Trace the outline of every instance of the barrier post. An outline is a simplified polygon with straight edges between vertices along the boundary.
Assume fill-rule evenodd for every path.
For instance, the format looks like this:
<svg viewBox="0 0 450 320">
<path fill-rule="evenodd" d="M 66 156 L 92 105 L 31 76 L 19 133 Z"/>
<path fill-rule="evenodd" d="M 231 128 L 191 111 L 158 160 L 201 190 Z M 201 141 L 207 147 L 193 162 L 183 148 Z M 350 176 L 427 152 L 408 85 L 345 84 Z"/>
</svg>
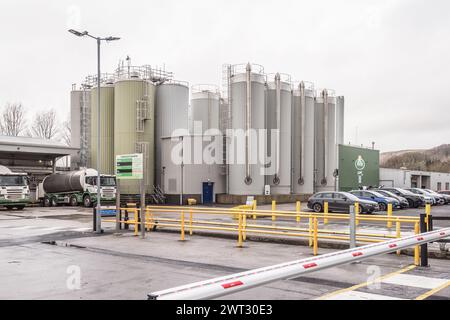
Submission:
<svg viewBox="0 0 450 320">
<path fill-rule="evenodd" d="M 145 214 L 145 221 L 146 231 L 148 232 L 150 231 L 149 220 L 150 216 L 149 211 L 146 207 Z"/>
<path fill-rule="evenodd" d="M 120 183 L 120 179 L 118 179 L 116 183 L 116 232 L 119 232 L 121 228 L 121 222 L 120 224 L 121 219 L 120 194 L 120 186 L 119 188 Z"/>
<path fill-rule="evenodd" d="M 132 211 L 134 211 L 134 235 L 137 236 L 138 236 L 138 228 L 139 230 L 138 226 L 139 222 L 138 213 L 138 209 L 136 208 Z"/>
<path fill-rule="evenodd" d="M 301 209 L 301 203 L 302 202 L 298 201 L 296 203 L 296 222 L 299 223 L 300 223 L 301 219 L 300 215 Z"/>
<path fill-rule="evenodd" d="M 184 212 L 182 209 L 181 214 L 181 237 L 180 241 L 185 241 L 185 221 Z"/>
<path fill-rule="evenodd" d="M 313 219 L 312 214 L 309 214 L 309 246 L 312 247 L 313 243 L 313 229 L 312 231 L 313 227 Z"/>
<path fill-rule="evenodd" d="M 420 262 L 419 255 L 419 246 L 415 246 L 414 251 L 414 264 L 417 266 L 419 266 Z M 416 222 L 415 225 L 415 233 L 416 235 L 419 234 L 419 222 Z"/>
<path fill-rule="evenodd" d="M 389 203 L 388 206 L 387 214 L 388 216 L 387 228 L 392 228 L 393 224 L 392 220 L 390 219 L 392 219 L 393 211 L 393 207 L 392 203 Z"/>
<path fill-rule="evenodd" d="M 246 223 L 247 225 L 246 218 L 246 212 L 244 211 L 243 219 L 242 224 L 243 232 L 242 230 L 242 235 L 243 241 L 246 241 Z"/>
<path fill-rule="evenodd" d="M 193 234 L 193 226 L 192 228 L 193 220 L 193 216 L 192 209 L 190 209 L 189 212 L 189 233 L 191 237 Z"/>
<path fill-rule="evenodd" d="M 355 248 L 356 246 L 356 219 L 355 206 L 350 206 L 350 210 L 349 214 L 350 214 L 349 228 L 349 232 L 350 240 L 349 238 L 350 244 L 350 248 Z"/>
<path fill-rule="evenodd" d="M 399 219 L 399 217 L 397 217 L 396 220 L 397 220 L 396 223 L 396 236 L 397 238 L 401 238 L 401 223 Z M 396 253 L 398 254 L 396 255 L 400 255 L 401 253 L 401 252 L 399 249 Z"/>
<path fill-rule="evenodd" d="M 425 210 L 426 212 L 425 211 L 426 215 L 426 219 L 425 221 L 428 227 L 428 222 L 429 224 L 428 220 L 431 213 L 431 204 L 426 204 Z"/>
<path fill-rule="evenodd" d="M 317 217 L 314 217 L 314 230 L 313 247 L 313 254 L 315 257 L 318 253 L 318 221 Z"/>
<path fill-rule="evenodd" d="M 276 201 L 273 200 L 272 203 L 272 221 L 276 221 L 275 210 L 276 212 Z"/>
<path fill-rule="evenodd" d="M 358 202 L 356 202 L 354 206 L 355 210 L 355 225 L 358 226 L 359 224 L 359 218 L 358 220 L 360 210 L 360 206 Z"/>
<path fill-rule="evenodd" d="M 329 204 L 330 203 L 326 202 L 324 204 L 324 224 L 327 225 L 328 223 L 328 218 L 329 208 Z"/>
<path fill-rule="evenodd" d="M 242 246 L 243 239 L 242 234 L 242 221 L 243 219 L 242 214 L 243 213 L 239 212 L 238 225 L 238 247 L 241 248 Z"/>
<path fill-rule="evenodd" d="M 255 200 L 257 199 L 253 200 L 253 211 L 256 211 L 257 209 L 257 200 Z M 255 215 L 254 213 L 253 218 L 255 221 L 257 217 L 256 218 L 256 214 Z"/>
<path fill-rule="evenodd" d="M 423 267 L 427 267 L 429 266 L 428 261 L 428 243 L 426 243 L 421 245 L 420 254 L 420 266 Z M 421 214 L 420 217 L 420 233 L 424 233 L 428 232 L 428 216 L 425 214 Z"/>
</svg>

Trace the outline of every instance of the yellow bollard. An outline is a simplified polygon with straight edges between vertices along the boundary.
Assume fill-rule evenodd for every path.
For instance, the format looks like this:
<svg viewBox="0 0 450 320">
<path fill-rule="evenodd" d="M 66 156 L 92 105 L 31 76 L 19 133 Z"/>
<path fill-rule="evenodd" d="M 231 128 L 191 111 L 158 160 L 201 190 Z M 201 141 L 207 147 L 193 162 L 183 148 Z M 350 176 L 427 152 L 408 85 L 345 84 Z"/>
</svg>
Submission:
<svg viewBox="0 0 450 320">
<path fill-rule="evenodd" d="M 393 207 L 391 203 L 390 204 L 389 202 L 387 211 L 388 219 L 389 219 L 387 223 L 387 228 L 392 228 L 393 224 L 391 218 L 392 220 L 393 211 Z"/>
<path fill-rule="evenodd" d="M 296 222 L 299 223 L 300 223 L 301 219 L 300 215 L 301 209 L 301 202 L 299 201 L 297 201 L 296 206 L 296 214 L 297 212 L 296 218 Z"/>
<path fill-rule="evenodd" d="M 397 216 L 396 227 L 396 236 L 397 238 L 401 238 L 401 223 L 398 217 Z M 397 252 L 397 255 L 400 255 L 401 253 L 401 252 L 399 249 Z"/>
<path fill-rule="evenodd" d="M 431 213 L 431 204 L 426 204 L 425 211 L 426 209 L 426 219 L 425 221 L 427 226 L 427 230 L 429 229 L 428 226 L 429 217 Z"/>
<path fill-rule="evenodd" d="M 309 216 L 309 246 L 312 247 L 313 243 L 313 219 L 311 213 Z"/>
<path fill-rule="evenodd" d="M 324 204 L 324 224 L 327 225 L 328 223 L 328 218 L 329 208 L 329 204 L 330 203 L 326 202 Z"/>
<path fill-rule="evenodd" d="M 246 222 L 247 224 L 246 219 L 246 212 L 244 212 L 242 226 L 243 230 L 242 233 L 243 241 L 246 241 Z"/>
<path fill-rule="evenodd" d="M 420 248 L 419 246 L 415 246 L 414 253 L 414 262 L 416 266 L 419 266 L 420 264 L 420 254 L 419 250 Z M 416 235 L 420 233 L 419 224 L 417 221 L 415 224 L 415 233 Z"/>
<path fill-rule="evenodd" d="M 356 201 L 355 206 L 355 216 L 356 220 L 355 223 L 357 227 L 359 224 L 359 218 L 358 220 L 360 208 L 358 201 L 357 203 Z"/>
<path fill-rule="evenodd" d="M 181 214 L 181 239 L 180 239 L 181 241 L 185 241 L 185 222 L 184 211 L 182 211 Z"/>
<path fill-rule="evenodd" d="M 257 199 L 253 200 L 253 210 L 256 211 L 257 209 L 257 200 L 255 200 Z M 254 213 L 253 218 L 255 221 L 257 217 L 256 218 L 256 214 L 255 215 Z"/>
<path fill-rule="evenodd" d="M 314 219 L 314 229 L 313 246 L 313 253 L 315 257 L 318 253 L 318 220 L 316 216 Z"/>
<path fill-rule="evenodd" d="M 193 234 L 193 226 L 192 228 L 193 220 L 193 216 L 192 209 L 190 209 L 189 214 L 189 232 L 191 237 Z"/>
<path fill-rule="evenodd" d="M 272 221 L 276 221 L 275 210 L 276 212 L 276 201 L 272 201 Z"/>
<path fill-rule="evenodd" d="M 242 247 L 243 240 L 242 229 L 242 219 L 243 221 L 242 213 L 239 213 L 238 226 L 238 247 Z"/>
<path fill-rule="evenodd" d="M 138 209 L 134 209 L 133 212 L 134 210 L 134 235 L 137 236 L 138 236 L 138 226 L 139 222 L 138 215 Z"/>
</svg>

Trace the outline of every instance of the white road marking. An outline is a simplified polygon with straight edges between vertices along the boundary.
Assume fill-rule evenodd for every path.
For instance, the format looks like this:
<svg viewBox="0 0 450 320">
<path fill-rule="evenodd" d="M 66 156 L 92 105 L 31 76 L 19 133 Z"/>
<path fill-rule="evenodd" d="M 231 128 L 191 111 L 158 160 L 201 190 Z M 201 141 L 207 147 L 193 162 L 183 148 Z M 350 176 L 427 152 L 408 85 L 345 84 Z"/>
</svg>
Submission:
<svg viewBox="0 0 450 320">
<path fill-rule="evenodd" d="M 426 289 L 433 289 L 443 285 L 448 282 L 448 279 L 429 278 L 429 277 L 420 276 L 405 274 L 399 274 L 382 281 L 384 283 L 413 287 L 421 288 Z"/>
<path fill-rule="evenodd" d="M 405 299 L 382 295 L 363 292 L 357 291 L 347 291 L 338 294 L 334 296 L 329 297 L 325 300 L 407 300 Z"/>
</svg>

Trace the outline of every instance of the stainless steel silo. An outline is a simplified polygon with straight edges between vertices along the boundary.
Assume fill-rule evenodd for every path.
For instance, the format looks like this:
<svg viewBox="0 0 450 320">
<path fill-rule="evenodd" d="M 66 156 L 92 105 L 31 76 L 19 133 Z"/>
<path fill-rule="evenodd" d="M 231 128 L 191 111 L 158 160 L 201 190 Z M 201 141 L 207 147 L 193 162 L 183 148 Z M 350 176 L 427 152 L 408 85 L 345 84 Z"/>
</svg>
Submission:
<svg viewBox="0 0 450 320">
<path fill-rule="evenodd" d="M 336 98 L 333 91 L 325 89 L 318 91 L 315 100 L 315 183 L 316 190 L 334 190 L 336 185 L 334 175 L 337 168 L 337 156 L 336 133 Z"/>
<path fill-rule="evenodd" d="M 231 130 L 227 135 L 228 190 L 231 195 L 258 195 L 263 194 L 264 190 L 265 176 L 264 160 L 266 140 L 264 133 L 265 123 L 265 79 L 263 67 L 256 65 L 245 64 L 232 66 L 232 71 L 230 77 L 230 94 L 229 98 L 231 101 Z"/>
<path fill-rule="evenodd" d="M 145 173 L 145 193 L 152 193 L 154 184 L 154 150 L 155 142 L 154 138 L 155 126 L 154 118 L 155 96 L 155 85 L 147 79 L 145 72 L 137 68 L 134 72 L 118 72 L 119 79 L 116 81 L 114 95 L 115 101 L 114 124 L 115 128 L 114 135 L 114 155 L 140 153 L 144 153 Z M 139 194 L 139 181 L 121 181 L 120 186 L 121 194 L 134 195 Z"/>
<path fill-rule="evenodd" d="M 281 74 L 278 73 L 274 75 L 268 75 L 266 109 L 267 147 L 267 159 L 266 163 L 270 164 L 266 169 L 266 184 L 271 185 L 271 194 L 291 194 L 291 167 L 292 163 L 291 154 L 292 148 L 291 143 L 292 113 L 292 102 L 291 79 L 289 75 Z"/>
<path fill-rule="evenodd" d="M 292 151 L 293 155 L 292 160 L 292 167 L 293 171 L 292 182 L 292 190 L 294 194 L 310 194 L 314 193 L 314 130 L 315 126 L 314 115 L 315 111 L 314 92 L 314 87 L 312 83 L 304 82 L 294 85 L 292 109 Z"/>
<path fill-rule="evenodd" d="M 344 96 L 338 96 L 336 99 L 336 136 L 337 144 L 344 144 L 344 125 L 345 101 Z"/>
<path fill-rule="evenodd" d="M 156 148 L 156 177 L 155 175 L 157 185 L 161 185 L 161 175 L 163 171 L 161 157 L 161 139 L 164 138 L 171 137 L 173 133 L 177 136 L 188 134 L 189 130 L 188 120 L 189 98 L 189 87 L 188 83 L 179 81 L 170 81 L 159 85 L 156 88 L 155 130 Z"/>
<path fill-rule="evenodd" d="M 70 94 L 71 117 L 70 115 L 71 123 L 71 146 L 75 148 L 79 148 L 80 152 L 76 155 L 72 155 L 71 160 L 71 168 L 75 170 L 81 167 L 86 167 L 90 166 L 90 161 L 91 135 L 91 92 L 90 88 L 83 86 L 77 90 L 74 86 Z"/>
<path fill-rule="evenodd" d="M 102 84 L 100 88 L 100 167 L 97 168 L 97 162 L 98 146 L 97 142 L 98 138 L 98 109 L 97 102 L 98 88 L 94 87 L 91 91 L 91 99 L 92 103 L 91 114 L 91 148 L 90 153 L 91 165 L 100 171 L 103 174 L 114 174 L 114 104 L 114 87 L 112 83 L 110 84 Z"/>
<path fill-rule="evenodd" d="M 213 85 L 194 85 L 191 89 L 191 109 L 192 113 L 191 120 L 192 121 L 191 128 L 194 129 L 194 125 L 198 126 L 201 124 L 202 133 L 210 129 L 219 129 L 220 101 L 220 96 L 218 87 Z"/>
</svg>

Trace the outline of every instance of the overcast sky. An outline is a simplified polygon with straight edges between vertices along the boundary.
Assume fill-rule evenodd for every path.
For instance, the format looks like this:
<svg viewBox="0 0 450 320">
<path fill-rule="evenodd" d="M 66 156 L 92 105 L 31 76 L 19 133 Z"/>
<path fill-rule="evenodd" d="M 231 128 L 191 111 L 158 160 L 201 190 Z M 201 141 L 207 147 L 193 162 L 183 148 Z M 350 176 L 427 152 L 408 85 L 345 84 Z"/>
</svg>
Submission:
<svg viewBox="0 0 450 320">
<path fill-rule="evenodd" d="M 345 137 L 346 143 L 370 145 L 373 140 L 382 151 L 416 148 L 427 148 L 450 142 L 450 40 L 450 1 L 442 0 L 340 0 L 321 1 L 277 0 L 200 0 L 128 1 L 0 0 L 1 49 L 0 54 L 0 107 L 9 102 L 22 102 L 30 114 L 54 107 L 61 121 L 67 118 L 69 113 L 69 94 L 72 83 L 80 83 L 85 76 L 96 72 L 96 46 L 94 40 L 75 37 L 67 32 L 68 28 L 88 30 L 94 35 L 107 36 L 120 36 L 122 40 L 104 45 L 102 49 L 103 72 L 112 71 L 120 60 L 129 55 L 134 64 L 164 65 L 175 74 L 175 79 L 188 81 L 192 84 L 205 83 L 221 84 L 221 64 L 251 62 L 263 65 L 267 73 L 276 72 L 290 73 L 295 80 L 311 80 L 317 87 L 334 89 L 346 98 L 346 110 Z"/>
</svg>

